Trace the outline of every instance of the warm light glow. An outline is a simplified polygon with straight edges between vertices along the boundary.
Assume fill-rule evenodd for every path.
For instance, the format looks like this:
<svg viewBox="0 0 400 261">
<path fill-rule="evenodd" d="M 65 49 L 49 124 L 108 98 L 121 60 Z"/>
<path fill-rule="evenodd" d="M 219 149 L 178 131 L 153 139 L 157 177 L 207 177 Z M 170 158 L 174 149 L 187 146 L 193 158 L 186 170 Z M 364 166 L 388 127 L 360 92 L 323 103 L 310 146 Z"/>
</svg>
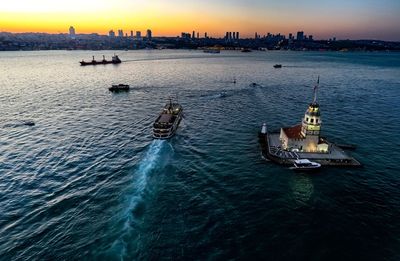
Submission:
<svg viewBox="0 0 400 261">
<path fill-rule="evenodd" d="M 0 31 L 23 32 L 32 31 L 39 32 L 67 32 L 69 26 L 73 25 L 78 33 L 88 33 L 95 32 L 105 34 L 111 29 L 117 30 L 121 28 L 125 31 L 136 30 L 144 31 L 150 27 L 156 36 L 161 35 L 175 36 L 183 32 L 190 32 L 194 30 L 202 35 L 205 31 L 210 36 L 223 36 L 226 31 L 238 31 L 242 37 L 253 37 L 255 32 L 262 35 L 268 32 L 286 34 L 304 30 L 305 34 L 313 34 L 315 38 L 330 37 L 369 38 L 369 37 L 394 39 L 400 37 L 399 23 L 400 1 L 394 0 L 386 0 L 385 3 L 355 0 L 356 1 L 330 0 L 317 2 L 313 1 L 305 1 L 299 6 L 296 1 L 251 0 L 247 1 L 209 0 L 200 1 L 190 0 L 92 0 L 14 0 L 2 2 L 0 6 Z"/>
</svg>

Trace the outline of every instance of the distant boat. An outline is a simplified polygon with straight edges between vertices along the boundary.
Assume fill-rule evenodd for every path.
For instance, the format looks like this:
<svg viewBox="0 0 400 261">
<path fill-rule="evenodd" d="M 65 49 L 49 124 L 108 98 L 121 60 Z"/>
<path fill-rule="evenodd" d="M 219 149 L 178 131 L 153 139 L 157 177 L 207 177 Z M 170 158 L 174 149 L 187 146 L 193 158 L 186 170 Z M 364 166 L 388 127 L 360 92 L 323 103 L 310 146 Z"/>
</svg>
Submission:
<svg viewBox="0 0 400 261">
<path fill-rule="evenodd" d="M 307 159 L 298 159 L 294 161 L 293 167 L 290 168 L 290 169 L 298 171 L 302 171 L 302 170 L 306 171 L 315 170 L 319 169 L 321 166 L 321 164 L 314 162 L 311 161 Z"/>
<path fill-rule="evenodd" d="M 130 86 L 125 84 L 119 84 L 117 85 L 113 85 L 110 87 L 109 88 L 110 91 L 128 91 L 130 88 Z"/>
<path fill-rule="evenodd" d="M 92 65 L 109 64 L 118 64 L 122 62 L 119 58 L 118 55 L 115 55 L 113 56 L 111 61 L 105 59 L 105 57 L 103 54 L 103 59 L 100 61 L 96 61 L 93 55 L 92 61 L 88 62 L 86 62 L 83 60 L 80 62 L 81 66 Z"/>
<path fill-rule="evenodd" d="M 218 49 L 204 49 L 203 52 L 206 53 L 212 53 L 217 54 L 215 53 L 220 53 L 220 50 Z"/>
<path fill-rule="evenodd" d="M 280 64 L 276 64 L 272 67 L 277 68 L 282 68 L 282 65 Z"/>
<path fill-rule="evenodd" d="M 251 49 L 247 48 L 245 48 L 240 51 L 242 52 L 252 52 Z"/>
</svg>

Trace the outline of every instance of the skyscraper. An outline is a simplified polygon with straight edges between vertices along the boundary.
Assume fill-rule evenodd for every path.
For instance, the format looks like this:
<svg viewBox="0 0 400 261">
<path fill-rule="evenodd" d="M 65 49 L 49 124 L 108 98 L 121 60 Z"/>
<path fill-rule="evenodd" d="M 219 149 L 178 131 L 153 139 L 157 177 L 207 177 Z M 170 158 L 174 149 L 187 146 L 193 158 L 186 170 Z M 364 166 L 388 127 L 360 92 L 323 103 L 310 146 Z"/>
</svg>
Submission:
<svg viewBox="0 0 400 261">
<path fill-rule="evenodd" d="M 204 37 L 207 38 L 208 38 L 207 32 L 205 32 Z"/>
<path fill-rule="evenodd" d="M 137 40 L 141 40 L 142 39 L 141 35 L 141 31 L 136 31 L 136 38 Z"/>
<path fill-rule="evenodd" d="M 239 40 L 240 39 L 239 34 L 239 32 L 236 32 L 236 39 Z"/>
<path fill-rule="evenodd" d="M 109 33 L 109 37 L 114 38 L 115 36 L 115 32 L 112 30 L 110 30 Z"/>
<path fill-rule="evenodd" d="M 195 36 L 195 31 L 193 31 L 192 33 L 192 37 L 194 40 Z"/>
<path fill-rule="evenodd" d="M 297 35 L 296 40 L 298 41 L 302 41 L 304 38 L 304 32 L 303 31 L 299 31 L 298 33 L 297 31 Z"/>
<path fill-rule="evenodd" d="M 130 37 L 133 38 L 134 37 L 134 33 L 132 29 L 130 32 Z"/>
<path fill-rule="evenodd" d="M 152 40 L 152 32 L 149 28 L 147 31 L 147 35 L 146 36 L 148 40 Z"/>
<path fill-rule="evenodd" d="M 69 31 L 69 35 L 71 39 L 75 39 L 76 33 L 75 32 L 75 28 L 72 26 L 70 26 Z"/>
<path fill-rule="evenodd" d="M 236 40 L 236 32 L 233 32 L 233 39 Z"/>
<path fill-rule="evenodd" d="M 118 31 L 118 37 L 122 37 L 121 38 L 124 36 L 123 31 L 124 30 L 120 29 Z"/>
</svg>

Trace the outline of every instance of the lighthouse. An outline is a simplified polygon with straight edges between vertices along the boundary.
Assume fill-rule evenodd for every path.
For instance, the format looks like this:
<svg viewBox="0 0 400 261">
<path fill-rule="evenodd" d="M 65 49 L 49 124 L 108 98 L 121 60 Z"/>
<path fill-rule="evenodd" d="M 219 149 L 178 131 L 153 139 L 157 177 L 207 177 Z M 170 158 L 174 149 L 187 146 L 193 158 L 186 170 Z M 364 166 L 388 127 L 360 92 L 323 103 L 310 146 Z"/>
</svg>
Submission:
<svg viewBox="0 0 400 261">
<path fill-rule="evenodd" d="M 322 123 L 321 118 L 320 107 L 317 101 L 317 95 L 319 84 L 319 76 L 317 82 L 317 83 L 314 87 L 314 95 L 313 102 L 309 104 L 309 105 L 302 119 L 301 124 L 297 125 L 291 127 L 281 128 L 280 137 L 281 144 L 283 149 L 289 151 L 311 152 L 316 153 L 328 153 L 328 147 L 326 143 L 321 142 L 320 137 L 321 125 Z"/>
<path fill-rule="evenodd" d="M 308 104 L 307 108 L 300 121 L 297 125 L 281 128 L 279 133 L 275 132 L 268 132 L 265 122 L 259 135 L 262 152 L 262 157 L 273 162 L 284 165 L 295 164 L 295 169 L 299 169 L 295 162 L 309 163 L 311 159 L 313 162 L 321 165 L 338 166 L 362 166 L 362 164 L 354 158 L 348 155 L 341 147 L 355 148 L 351 145 L 338 145 L 329 141 L 325 138 L 321 138 L 321 126 L 322 124 L 320 106 L 317 97 L 319 86 L 319 77 L 313 89 L 313 98 L 312 102 Z"/>
<path fill-rule="evenodd" d="M 319 76 L 317 82 L 314 88 L 314 97 L 313 102 L 309 104 L 308 108 L 305 113 L 304 117 L 302 120 L 301 135 L 306 139 L 303 146 L 303 150 L 311 152 L 316 152 L 318 149 L 318 145 L 320 137 L 321 125 L 321 118 L 320 109 L 319 105 L 317 101 L 317 95 L 319 84 Z"/>
</svg>

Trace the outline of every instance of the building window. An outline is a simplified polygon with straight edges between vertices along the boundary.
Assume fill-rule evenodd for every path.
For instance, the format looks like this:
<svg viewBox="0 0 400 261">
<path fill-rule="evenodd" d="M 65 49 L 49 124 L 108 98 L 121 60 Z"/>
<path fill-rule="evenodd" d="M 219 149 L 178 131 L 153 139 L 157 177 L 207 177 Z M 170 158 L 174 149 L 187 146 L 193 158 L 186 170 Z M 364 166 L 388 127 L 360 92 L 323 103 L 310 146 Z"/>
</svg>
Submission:
<svg viewBox="0 0 400 261">
<path fill-rule="evenodd" d="M 318 123 L 318 119 L 316 119 L 316 123 Z"/>
<path fill-rule="evenodd" d="M 315 122 L 314 121 L 313 117 L 311 120 L 311 123 Z"/>
<path fill-rule="evenodd" d="M 306 118 L 306 122 L 308 122 L 309 118 L 307 116 Z"/>
</svg>

